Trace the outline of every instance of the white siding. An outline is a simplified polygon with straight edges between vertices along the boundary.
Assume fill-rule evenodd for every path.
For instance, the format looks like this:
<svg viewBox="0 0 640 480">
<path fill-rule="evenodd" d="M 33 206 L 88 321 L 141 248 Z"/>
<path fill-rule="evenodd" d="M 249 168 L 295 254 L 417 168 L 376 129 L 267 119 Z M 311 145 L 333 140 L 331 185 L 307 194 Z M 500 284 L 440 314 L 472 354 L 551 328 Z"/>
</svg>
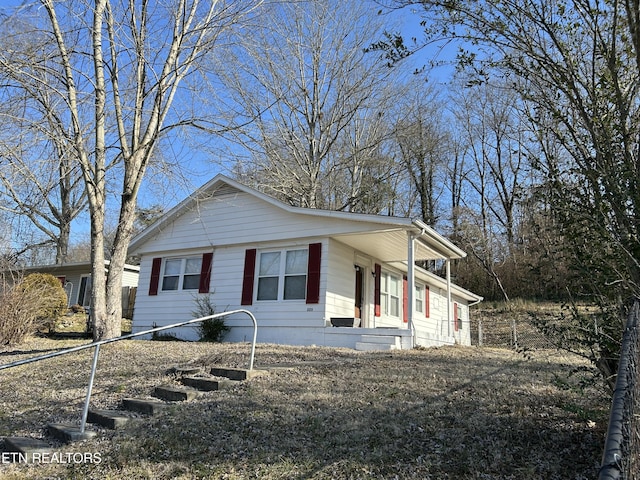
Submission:
<svg viewBox="0 0 640 480">
<path fill-rule="evenodd" d="M 204 246 L 219 246 L 279 241 L 284 238 L 293 238 L 298 239 L 324 236 L 329 228 L 333 231 L 341 231 L 341 225 L 345 233 L 360 229 L 366 230 L 367 224 L 361 225 L 339 219 L 316 217 L 289 213 L 246 193 L 217 196 L 199 203 L 197 207 L 185 213 L 144 244 L 140 253 L 173 251 L 187 249 L 191 247 L 200 248 Z"/>
<path fill-rule="evenodd" d="M 65 280 L 66 284 L 70 284 L 70 286 L 66 286 L 65 290 L 68 296 L 68 302 L 69 306 L 76 304 L 78 301 L 78 297 L 81 278 L 82 275 L 79 273 L 73 273 L 65 276 Z M 58 276 L 63 276 L 61 275 L 55 275 Z"/>
<path fill-rule="evenodd" d="M 130 270 L 126 268 L 123 270 L 122 285 L 124 287 L 137 287 L 139 279 L 139 272 L 134 270 Z"/>
<path fill-rule="evenodd" d="M 334 240 L 329 240 L 328 257 L 327 287 L 326 310 L 326 325 L 330 327 L 330 319 L 333 317 L 354 317 L 355 303 L 354 299 L 355 293 L 355 262 L 353 249 L 341 243 Z"/>
<path fill-rule="evenodd" d="M 320 290 L 321 304 L 307 304 L 305 300 L 277 301 L 254 301 L 252 305 L 240 306 L 241 300 L 244 260 L 246 248 L 257 248 L 259 254 L 261 250 L 269 250 L 279 248 L 295 248 L 306 247 L 318 239 L 309 241 L 270 242 L 246 246 L 233 246 L 214 248 L 211 277 L 210 294 L 211 301 L 219 312 L 240 309 L 250 310 L 259 321 L 258 341 L 263 342 L 302 344 L 317 343 L 317 329 L 324 327 L 324 293 L 326 289 L 326 275 L 321 275 Z M 136 298 L 134 320 L 134 331 L 138 332 L 158 326 L 162 326 L 189 320 L 194 317 L 192 313 L 195 307 L 195 299 L 199 294 L 195 291 L 160 291 L 154 296 L 148 296 L 152 256 L 143 256 L 141 264 L 140 284 Z M 233 328 L 224 339 L 230 341 L 244 341 L 252 338 L 253 332 L 250 319 L 245 315 L 227 318 L 226 323 Z M 197 329 L 193 327 L 185 327 L 176 332 L 180 337 L 192 340 L 197 339 Z M 325 244 L 322 254 L 321 272 L 326 272 L 326 259 L 327 253 Z M 166 256 L 173 256 L 177 252 L 167 252 Z M 307 337 L 316 341 L 306 342 Z M 257 290 L 254 285 L 254 297 Z"/>
</svg>

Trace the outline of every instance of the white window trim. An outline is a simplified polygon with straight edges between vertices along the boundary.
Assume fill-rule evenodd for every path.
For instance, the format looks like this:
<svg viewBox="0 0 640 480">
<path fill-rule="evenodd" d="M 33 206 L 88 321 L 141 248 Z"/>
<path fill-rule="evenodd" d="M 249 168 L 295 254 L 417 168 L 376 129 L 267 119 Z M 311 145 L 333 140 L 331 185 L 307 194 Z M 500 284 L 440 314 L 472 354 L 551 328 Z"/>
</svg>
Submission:
<svg viewBox="0 0 640 480">
<path fill-rule="evenodd" d="M 302 298 L 290 299 L 284 299 L 285 277 L 290 276 L 302 276 L 302 274 L 292 274 L 288 275 L 285 273 L 286 267 L 286 260 L 287 252 L 298 251 L 305 251 L 308 256 L 309 247 L 286 247 L 279 248 L 259 250 L 256 261 L 254 287 L 254 301 L 262 303 L 277 302 L 306 302 L 306 287 L 308 280 L 308 273 L 306 264 L 304 269 L 305 283 L 304 295 Z M 269 275 L 260 276 L 260 267 L 262 255 L 270 253 L 280 253 L 280 260 L 278 276 L 278 284 L 277 297 L 274 299 L 258 299 L 259 289 L 259 282 L 261 278 L 270 277 Z"/>
<path fill-rule="evenodd" d="M 166 293 L 172 292 L 189 291 L 198 290 L 199 285 L 193 288 L 185 289 L 184 286 L 184 279 L 185 275 L 196 275 L 196 273 L 185 273 L 187 261 L 194 259 L 202 262 L 202 255 L 184 255 L 186 256 L 167 257 L 163 258 L 160 279 L 159 291 Z M 167 275 L 165 271 L 168 261 L 182 260 L 179 274 L 175 275 Z M 176 289 L 164 289 L 164 281 L 166 277 L 173 277 L 178 275 L 178 284 Z M 200 263 L 200 268 L 197 273 L 199 278 L 201 274 L 201 267 L 202 263 Z"/>
<path fill-rule="evenodd" d="M 394 319 L 400 319 L 403 317 L 402 290 L 403 286 L 402 275 L 393 272 L 382 270 L 381 274 L 382 276 L 380 284 L 380 292 L 381 314 L 386 317 Z M 389 292 L 385 291 L 385 287 L 390 284 L 389 280 L 392 278 L 396 279 L 398 283 L 398 295 L 393 295 Z M 398 315 L 392 315 L 390 306 L 392 298 L 397 298 L 398 304 Z"/>
<path fill-rule="evenodd" d="M 414 287 L 415 291 L 415 300 L 414 311 L 421 315 L 421 316 L 425 316 L 425 295 L 426 289 L 424 284 L 420 283 L 415 283 Z M 420 301 L 420 308 L 418 305 Z"/>
</svg>

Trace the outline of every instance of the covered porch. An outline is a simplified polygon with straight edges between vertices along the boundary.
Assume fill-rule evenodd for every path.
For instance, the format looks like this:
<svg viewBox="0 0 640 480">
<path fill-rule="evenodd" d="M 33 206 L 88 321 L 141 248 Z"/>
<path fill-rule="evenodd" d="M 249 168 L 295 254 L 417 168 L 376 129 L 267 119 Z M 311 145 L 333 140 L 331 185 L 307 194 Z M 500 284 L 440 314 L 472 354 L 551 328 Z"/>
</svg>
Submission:
<svg viewBox="0 0 640 480">
<path fill-rule="evenodd" d="M 408 219 L 389 218 L 389 223 L 382 222 L 376 228 L 365 232 L 349 233 L 332 235 L 333 239 L 355 250 L 354 267 L 356 271 L 355 292 L 355 312 L 352 324 L 354 328 L 349 328 L 349 319 L 332 319 L 327 324 L 326 345 L 334 344 L 333 338 L 339 335 L 346 336 L 344 343 L 349 343 L 351 348 L 371 344 L 388 344 L 395 348 L 412 348 L 417 345 L 441 345 L 455 342 L 454 331 L 454 303 L 452 299 L 451 260 L 464 258 L 466 253 L 421 221 Z M 424 326 L 416 325 L 416 271 L 421 271 L 423 276 L 425 271 L 416 266 L 416 261 L 444 261 L 445 279 L 437 278 L 442 285 L 442 294 L 446 299 L 442 301 L 443 315 L 440 329 L 436 332 L 424 332 Z M 372 297 L 378 298 L 380 289 L 380 265 L 373 265 L 359 259 L 366 257 L 401 272 L 404 276 L 405 290 L 401 321 L 396 325 L 381 321 L 379 300 L 374 300 L 368 308 L 362 292 L 368 282 L 375 292 Z M 337 326 L 335 320 L 345 320 L 346 325 Z M 424 286 L 424 278 L 420 281 Z M 363 276 L 361 270 L 367 273 Z M 363 338 L 354 340 L 358 336 Z"/>
</svg>

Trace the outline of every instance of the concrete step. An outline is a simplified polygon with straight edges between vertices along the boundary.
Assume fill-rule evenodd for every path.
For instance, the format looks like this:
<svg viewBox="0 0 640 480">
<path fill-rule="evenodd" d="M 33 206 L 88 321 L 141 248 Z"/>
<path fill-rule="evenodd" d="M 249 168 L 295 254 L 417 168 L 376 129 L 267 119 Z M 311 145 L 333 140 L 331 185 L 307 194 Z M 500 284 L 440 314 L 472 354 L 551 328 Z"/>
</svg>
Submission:
<svg viewBox="0 0 640 480">
<path fill-rule="evenodd" d="M 168 404 L 162 401 L 158 400 L 134 398 L 123 398 L 122 403 L 124 408 L 127 410 L 133 411 L 149 415 L 154 415 L 162 411 L 167 408 Z"/>
<path fill-rule="evenodd" d="M 155 387 L 154 396 L 163 400 L 175 402 L 178 401 L 189 401 L 197 398 L 200 394 L 200 392 L 193 388 L 168 385 Z"/>
<path fill-rule="evenodd" d="M 393 345 L 380 343 L 360 342 L 356 342 L 355 349 L 358 351 L 388 351 L 398 349 Z"/>
<path fill-rule="evenodd" d="M 369 335 L 365 334 L 360 337 L 362 343 L 375 343 L 392 345 L 399 348 L 401 345 L 401 341 L 400 337 L 391 335 Z"/>
<path fill-rule="evenodd" d="M 214 376 L 223 377 L 227 378 L 231 380 L 243 381 L 262 375 L 269 373 L 263 370 L 258 370 L 254 369 L 250 370 L 246 369 L 225 367 L 211 367 L 210 374 Z"/>
<path fill-rule="evenodd" d="M 237 381 L 226 379 L 224 380 L 216 379 L 209 377 L 199 377 L 185 376 L 187 377 L 182 377 L 180 381 L 185 385 L 201 391 L 215 391 L 225 389 L 237 384 Z"/>
<path fill-rule="evenodd" d="M 3 454 L 8 454 L 8 460 L 14 463 L 30 463 L 34 461 L 34 455 L 38 457 L 43 454 L 53 451 L 53 449 L 48 442 L 42 440 L 26 437 L 4 437 L 4 450 Z"/>
<path fill-rule="evenodd" d="M 128 416 L 121 411 L 113 410 L 96 410 L 90 409 L 87 416 L 87 422 L 100 425 L 109 429 L 116 429 L 120 428 L 130 421 L 131 417 Z"/>
<path fill-rule="evenodd" d="M 48 433 L 53 437 L 65 443 L 67 443 L 85 440 L 95 437 L 97 432 L 85 429 L 85 431 L 81 433 L 80 427 L 76 425 L 63 423 L 65 424 L 49 424 L 47 427 Z"/>
</svg>

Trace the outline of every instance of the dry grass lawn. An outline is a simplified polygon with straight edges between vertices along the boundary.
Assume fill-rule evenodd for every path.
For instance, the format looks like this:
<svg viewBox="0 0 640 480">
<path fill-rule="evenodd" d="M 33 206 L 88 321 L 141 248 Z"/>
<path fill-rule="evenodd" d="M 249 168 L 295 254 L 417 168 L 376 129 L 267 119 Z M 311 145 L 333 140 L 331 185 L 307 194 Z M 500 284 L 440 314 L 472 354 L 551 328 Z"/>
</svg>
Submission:
<svg viewBox="0 0 640 480">
<path fill-rule="evenodd" d="M 59 454 L 90 453 L 94 463 L 36 464 L 0 463 L 0 478 L 7 479 L 288 479 L 583 479 L 597 477 L 610 399 L 596 387 L 580 388 L 580 377 L 568 374 L 583 361 L 544 350 L 529 358 L 501 349 L 451 347 L 397 352 L 359 352 L 343 349 L 257 345 L 256 368 L 269 368 L 271 373 L 226 390 L 206 393 L 196 400 L 174 406 L 156 417 L 137 418 L 122 430 L 101 430 L 95 439 L 70 445 L 53 444 Z M 82 352 L 0 372 L 0 436 L 43 436 L 47 422 L 79 421 L 92 352 Z M 117 408 L 122 397 L 148 395 L 156 385 L 176 381 L 166 373 L 168 367 L 185 364 L 247 366 L 249 345 L 172 342 L 126 341 L 102 347 L 92 405 L 98 408 Z M 0 351 L 0 364 L 87 341 L 32 339 L 16 351 Z"/>
</svg>

